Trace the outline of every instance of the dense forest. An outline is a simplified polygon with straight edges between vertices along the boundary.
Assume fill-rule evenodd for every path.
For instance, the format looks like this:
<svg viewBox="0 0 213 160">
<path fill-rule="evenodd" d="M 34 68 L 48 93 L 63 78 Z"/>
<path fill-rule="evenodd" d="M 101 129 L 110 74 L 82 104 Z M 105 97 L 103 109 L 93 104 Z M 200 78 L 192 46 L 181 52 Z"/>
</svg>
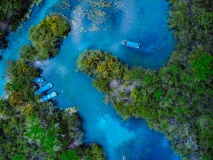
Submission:
<svg viewBox="0 0 213 160">
<path fill-rule="evenodd" d="M 5 89 L 8 99 L 0 99 L 0 159 L 4 160 L 7 159 L 17 160 L 34 159 L 46 159 L 79 160 L 83 159 L 88 160 L 106 160 L 105 155 L 102 148 L 96 144 L 83 145 L 82 141 L 83 133 L 81 129 L 81 121 L 78 115 L 76 107 L 71 107 L 65 110 L 60 110 L 54 101 L 42 103 L 40 101 L 40 96 L 34 96 L 34 92 L 39 86 L 33 82 L 33 79 L 40 76 L 40 70 L 33 67 L 33 62 L 36 60 L 44 60 L 57 54 L 60 44 L 70 31 L 70 27 L 63 19 L 58 16 L 49 16 L 39 24 L 31 27 L 29 35 L 32 45 L 24 46 L 20 49 L 20 60 L 9 62 L 9 66 L 7 72 L 7 77 L 9 80 L 6 84 Z"/>
<path fill-rule="evenodd" d="M 59 159 L 66 160 L 71 159 L 75 160 L 84 158 L 88 160 L 101 159 L 99 160 L 105 159 L 102 148 L 95 144 L 92 144 L 88 146 L 83 145 L 81 140 L 82 140 L 83 133 L 81 129 L 81 122 L 75 107 L 64 110 L 57 109 L 54 102 L 39 103 L 39 97 L 33 95 L 37 85 L 32 82 L 35 77 L 39 76 L 39 71 L 25 62 L 21 61 L 16 61 L 14 62 L 10 62 L 7 75 L 10 80 L 6 85 L 5 89 L 8 96 L 8 100 L 0 100 L 0 112 L 2 116 L 0 120 L 0 151 L 1 155 L 0 159 L 24 160 L 27 159 Z"/>
<path fill-rule="evenodd" d="M 174 35 L 177 42 L 174 50 L 166 65 L 156 70 L 151 70 L 138 67 L 131 68 L 119 62 L 118 58 L 108 53 L 104 53 L 99 50 L 87 50 L 79 56 L 77 63 L 80 71 L 92 76 L 94 85 L 98 90 L 106 93 L 105 101 L 111 103 L 120 115 L 125 119 L 129 118 L 133 116 L 137 118 L 145 118 L 150 128 L 153 128 L 166 134 L 171 141 L 173 148 L 187 159 L 201 159 L 210 160 L 213 156 L 213 115 L 212 111 L 213 103 L 213 59 L 212 55 L 213 37 L 213 2 L 206 0 L 196 0 L 188 1 L 170 0 L 172 9 L 169 14 L 169 21 L 170 29 L 174 29 Z"/>
<path fill-rule="evenodd" d="M 106 102 L 111 103 L 117 111 L 125 120 L 133 116 L 136 118 L 146 118 L 149 127 L 165 133 L 171 141 L 173 148 L 187 159 L 198 159 L 211 160 L 213 156 L 213 114 L 212 110 L 213 104 L 213 59 L 212 55 L 213 37 L 213 1 L 209 0 L 192 0 L 188 1 L 170 0 L 171 9 L 168 22 L 171 30 L 174 30 L 174 35 L 176 39 L 176 44 L 175 49 L 165 66 L 156 70 L 151 70 L 138 67 L 130 68 L 126 65 L 121 63 L 117 57 L 113 56 L 109 53 L 104 53 L 99 50 L 87 50 L 79 56 L 77 63 L 80 71 L 92 76 L 94 86 L 100 91 L 106 93 Z M 59 16 L 49 16 L 36 26 L 32 26 L 29 33 L 30 45 L 24 46 L 20 49 L 20 60 L 9 63 L 9 67 L 7 73 L 8 81 L 5 87 L 5 91 L 9 99 L 0 99 L 0 159 L 61 159 L 65 160 L 72 159 L 76 159 L 101 160 L 106 158 L 102 148 L 96 144 L 84 145 L 81 141 L 82 137 L 81 122 L 75 107 L 67 110 L 62 110 L 58 109 L 54 101 L 41 103 L 38 96 L 34 96 L 34 91 L 39 87 L 31 81 L 40 75 L 40 70 L 34 68 L 32 64 L 36 60 L 44 60 L 54 56 L 58 53 L 63 38 L 66 37 L 70 30 L 70 26 Z M 6 37 L 10 31 L 15 30 L 21 22 L 27 18 L 30 12 L 32 5 L 41 1 L 39 0 L 0 0 L 0 48 L 7 47 Z"/>
<path fill-rule="evenodd" d="M 63 38 L 67 36 L 67 35 L 70 31 L 70 28 L 68 24 L 62 19 L 58 16 L 49 16 L 39 24 L 36 26 L 32 26 L 30 29 L 29 34 L 29 38 L 31 41 L 31 45 L 25 46 L 24 46 L 20 49 L 21 53 L 21 57 L 20 58 L 26 61 L 31 62 L 35 61 L 36 60 L 45 60 L 56 55 L 59 51 L 60 47 L 60 43 L 62 42 Z"/>
<path fill-rule="evenodd" d="M 36 3 L 37 5 L 43 0 L 1 0 L 0 3 L 0 14 L 1 12 L 0 21 L 0 49 L 2 48 L 6 48 L 7 46 L 7 42 L 6 38 L 10 31 L 13 31 L 19 26 L 20 22 L 25 20 L 28 18 L 31 11 L 31 9 Z"/>
</svg>

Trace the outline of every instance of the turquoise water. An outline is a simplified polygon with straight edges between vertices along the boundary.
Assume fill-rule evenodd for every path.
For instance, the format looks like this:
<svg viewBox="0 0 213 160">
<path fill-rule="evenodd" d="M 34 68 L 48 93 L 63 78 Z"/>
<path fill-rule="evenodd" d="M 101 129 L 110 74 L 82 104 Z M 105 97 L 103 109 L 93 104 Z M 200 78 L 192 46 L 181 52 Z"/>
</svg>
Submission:
<svg viewBox="0 0 213 160">
<path fill-rule="evenodd" d="M 96 142 L 103 146 L 109 160 L 120 160 L 124 154 L 127 160 L 178 160 L 182 158 L 173 151 L 167 138 L 161 133 L 149 129 L 145 121 L 140 119 L 138 120 L 132 118 L 128 120 L 124 121 L 118 116 L 112 106 L 106 105 L 103 101 L 104 95 L 96 90 L 92 85 L 92 79 L 77 71 L 76 61 L 78 56 L 84 49 L 100 49 L 105 51 L 109 51 L 120 58 L 122 62 L 129 64 L 130 66 L 139 65 L 143 67 L 151 68 L 155 69 L 164 65 L 173 48 L 173 44 L 172 33 L 168 31 L 167 20 L 168 2 L 160 0 L 126 0 L 112 0 L 109 8 L 102 8 L 93 5 L 90 0 L 72 1 L 68 3 L 64 3 L 56 0 L 54 1 L 46 1 L 39 7 L 34 8 L 31 18 L 24 24 L 22 29 L 14 33 L 9 36 L 10 43 L 8 49 L 3 51 L 5 59 L 17 59 L 18 55 L 18 48 L 24 44 L 30 43 L 27 39 L 27 31 L 31 24 L 36 24 L 50 12 L 59 12 L 73 20 L 71 34 L 63 41 L 59 54 L 54 58 L 50 60 L 36 63 L 37 66 L 43 69 L 42 76 L 45 81 L 43 84 L 51 82 L 55 86 L 48 92 L 56 91 L 58 94 L 56 101 L 60 107 L 65 108 L 72 106 L 78 106 L 79 112 L 83 122 L 82 126 L 85 133 L 83 141 L 87 143 Z M 142 43 L 143 48 L 139 50 L 127 48 L 119 43 L 122 39 L 126 39 Z M 2 76 L 6 66 L 3 60 L 0 72 Z M 2 94 L 3 88 L 5 82 L 0 80 Z M 98 9 L 102 16 L 94 16 Z"/>
<path fill-rule="evenodd" d="M 57 2 L 57 0 L 53 0 L 49 1 L 44 1 L 39 7 L 35 6 L 31 14 L 31 17 L 27 22 L 23 23 L 23 27 L 19 29 L 15 32 L 10 33 L 10 34 L 8 37 L 9 42 L 8 47 L 6 50 L 2 50 L 3 58 L 4 59 L 0 61 L 0 95 L 3 95 L 4 87 L 6 81 L 5 72 L 5 71 L 7 67 L 7 61 L 10 60 L 15 60 L 18 58 L 19 52 L 19 48 L 24 45 L 29 44 L 30 42 L 27 37 L 28 37 L 28 31 L 31 26 L 31 25 L 35 25 L 39 23 L 41 20 L 42 19 L 46 17 L 47 13 L 51 12 L 50 11 L 50 8 L 54 6 Z"/>
</svg>

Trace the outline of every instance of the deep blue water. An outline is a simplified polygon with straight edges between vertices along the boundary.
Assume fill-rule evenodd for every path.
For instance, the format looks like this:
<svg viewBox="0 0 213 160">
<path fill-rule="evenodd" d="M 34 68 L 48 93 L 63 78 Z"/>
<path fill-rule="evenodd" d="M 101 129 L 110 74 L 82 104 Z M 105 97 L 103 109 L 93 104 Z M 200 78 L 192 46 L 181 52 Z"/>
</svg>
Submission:
<svg viewBox="0 0 213 160">
<path fill-rule="evenodd" d="M 80 72 L 76 72 L 77 69 L 76 62 L 78 55 L 85 49 L 99 49 L 110 52 L 120 58 L 122 62 L 129 64 L 130 66 L 139 65 L 143 67 L 155 69 L 164 65 L 173 48 L 174 42 L 172 38 L 172 34 L 168 29 L 167 22 L 168 2 L 164 0 L 120 0 L 106 1 L 111 3 L 110 8 L 101 8 L 92 4 L 90 0 L 73 0 L 69 2 L 70 6 L 60 0 L 46 1 L 39 7 L 35 7 L 29 20 L 23 24 L 23 28 L 9 36 L 10 43 L 8 49 L 4 51 L 4 61 L 0 63 L 0 75 L 3 75 L 4 70 L 6 69 L 5 60 L 10 59 L 17 59 L 19 47 L 30 42 L 27 39 L 27 31 L 32 24 L 36 24 L 47 15 L 51 12 L 58 12 L 62 13 L 70 19 L 72 19 L 72 30 L 70 34 L 63 42 L 59 54 L 54 58 L 50 60 L 36 63 L 43 69 L 42 77 L 46 80 L 43 84 L 50 82 L 54 84 L 54 88 L 49 91 L 56 91 L 59 96 L 55 99 L 60 107 L 65 108 L 72 106 L 78 106 L 80 115 L 83 121 L 84 137 L 84 142 L 88 143 L 95 142 L 103 146 L 109 160 L 121 160 L 124 154 L 127 160 L 178 160 L 182 158 L 171 149 L 168 139 L 161 133 L 149 129 L 146 122 L 140 119 L 138 120 L 132 118 L 128 120 L 124 121 L 118 116 L 112 106 L 106 105 L 103 101 L 104 95 L 96 90 L 92 85 L 92 79 Z M 139 50 L 127 48 L 119 43 L 122 39 L 126 39 L 142 43 L 143 48 Z M 3 94 L 3 88 L 5 81 L 1 79 L 0 93 Z M 102 16 L 94 16 L 94 13 L 102 11 Z"/>
</svg>

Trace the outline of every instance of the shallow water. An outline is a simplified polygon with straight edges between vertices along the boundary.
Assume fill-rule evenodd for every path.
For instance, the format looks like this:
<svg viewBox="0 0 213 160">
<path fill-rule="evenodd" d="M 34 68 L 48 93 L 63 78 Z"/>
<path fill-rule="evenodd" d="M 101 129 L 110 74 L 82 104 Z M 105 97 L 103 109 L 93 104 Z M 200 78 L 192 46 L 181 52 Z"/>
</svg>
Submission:
<svg viewBox="0 0 213 160">
<path fill-rule="evenodd" d="M 5 59 L 17 59 L 18 55 L 18 48 L 24 44 L 30 43 L 27 39 L 27 30 L 31 24 L 36 24 L 50 12 L 60 12 L 72 20 L 72 33 L 63 41 L 59 54 L 53 59 L 43 62 L 38 62 L 37 65 L 43 69 L 42 77 L 46 80 L 43 84 L 50 82 L 55 85 L 49 92 L 55 91 L 59 94 L 56 100 L 60 107 L 65 108 L 72 106 L 78 106 L 80 115 L 83 121 L 84 137 L 84 142 L 88 143 L 97 142 L 103 146 L 109 160 L 120 160 L 124 154 L 127 160 L 141 160 L 145 159 L 152 160 L 168 160 L 166 159 L 177 160 L 182 158 L 170 148 L 169 140 L 163 134 L 149 129 L 144 120 L 136 120 L 132 118 L 128 120 L 124 121 L 118 116 L 112 106 L 106 105 L 103 101 L 104 95 L 96 90 L 92 85 L 92 79 L 77 71 L 76 61 L 78 56 L 84 49 L 99 49 L 110 52 L 120 58 L 122 62 L 129 64 L 131 66 L 138 65 L 155 69 L 164 65 L 173 48 L 173 41 L 171 32 L 168 31 L 167 20 L 168 2 L 159 0 L 135 0 L 107 1 L 110 7 L 100 7 L 99 4 L 95 4 L 90 0 L 80 0 L 67 3 L 59 0 L 45 2 L 42 6 L 34 8 L 31 18 L 25 23 L 23 28 L 19 31 L 10 35 L 9 38 L 11 42 L 7 50 L 3 51 Z M 123 46 L 119 43 L 122 39 L 126 39 L 142 43 L 142 48 L 138 50 Z M 1 62 L 3 68 L 0 72 L 1 76 L 6 66 Z M 4 81 L 0 81 L 2 91 Z M 102 13 L 97 17 L 95 13 Z"/>
<path fill-rule="evenodd" d="M 35 25 L 39 23 L 41 20 L 42 19 L 46 17 L 47 13 L 49 13 L 51 7 L 53 7 L 57 2 L 57 0 L 52 0 L 47 2 L 45 1 L 38 6 L 40 7 L 36 6 L 34 7 L 29 20 L 24 23 L 23 22 L 23 27 L 19 28 L 16 32 L 11 32 L 9 36 L 8 37 L 9 42 L 8 47 L 6 50 L 2 50 L 3 59 L 0 62 L 0 95 L 3 95 L 4 87 L 6 81 L 5 72 L 5 71 L 7 67 L 7 61 L 10 60 L 14 60 L 18 58 L 19 53 L 19 49 L 21 46 L 29 44 L 30 42 L 27 37 L 28 37 L 28 31 L 31 26 L 31 25 Z"/>
</svg>

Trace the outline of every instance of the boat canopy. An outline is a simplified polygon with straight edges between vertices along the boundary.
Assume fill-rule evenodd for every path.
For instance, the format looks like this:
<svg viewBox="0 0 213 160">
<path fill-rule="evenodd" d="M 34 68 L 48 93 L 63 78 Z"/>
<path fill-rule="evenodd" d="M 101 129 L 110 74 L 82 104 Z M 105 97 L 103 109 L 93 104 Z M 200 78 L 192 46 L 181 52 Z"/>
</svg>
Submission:
<svg viewBox="0 0 213 160">
<path fill-rule="evenodd" d="M 36 91 L 35 90 L 34 95 L 38 95 L 50 89 L 50 87 L 51 89 L 53 85 L 50 83 L 47 84 Z"/>
<path fill-rule="evenodd" d="M 40 99 L 41 102 L 45 102 L 57 96 L 57 93 L 55 92 L 53 92 L 45 96 Z"/>
</svg>

